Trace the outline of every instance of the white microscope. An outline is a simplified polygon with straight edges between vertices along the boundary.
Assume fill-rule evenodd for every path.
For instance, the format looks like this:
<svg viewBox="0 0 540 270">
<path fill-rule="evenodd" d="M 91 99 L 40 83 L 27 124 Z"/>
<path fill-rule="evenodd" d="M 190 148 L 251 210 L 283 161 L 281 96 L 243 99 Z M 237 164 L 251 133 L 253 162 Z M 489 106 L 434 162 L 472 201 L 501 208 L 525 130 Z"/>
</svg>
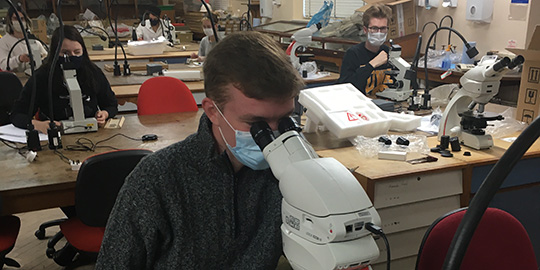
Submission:
<svg viewBox="0 0 540 270">
<path fill-rule="evenodd" d="M 503 120 L 503 116 L 492 113 L 483 111 L 485 106 L 498 92 L 500 84 L 500 80 L 505 73 L 522 63 L 525 59 L 520 55 L 512 60 L 507 57 L 493 64 L 481 64 L 466 72 L 460 79 L 461 87 L 448 104 L 444 112 L 440 121 L 438 136 L 439 141 L 442 135 L 447 135 L 451 137 L 458 137 L 461 144 L 471 147 L 478 150 L 487 149 L 493 146 L 493 140 L 490 134 L 485 134 L 484 128 L 487 127 L 487 121 Z M 479 108 L 475 111 L 476 104 Z"/>
<path fill-rule="evenodd" d="M 63 72 L 66 85 L 69 91 L 70 100 L 70 104 L 72 108 L 73 114 L 68 120 L 62 120 L 63 134 L 77 133 L 90 132 L 99 130 L 96 118 L 93 117 L 89 118 L 85 118 L 83 102 L 82 101 L 82 91 L 77 80 L 77 74 L 75 66 L 66 58 L 65 62 L 61 65 Z"/>
<path fill-rule="evenodd" d="M 309 270 L 356 269 L 371 268 L 370 263 L 379 257 L 379 250 L 370 231 L 372 225 L 380 226 L 381 220 L 364 190 L 357 180 L 347 168 L 333 158 L 319 158 L 313 148 L 297 131 L 296 123 L 290 118 L 283 118 L 279 124 L 279 137 L 275 138 L 274 134 L 266 122 L 258 122 L 252 125 L 251 134 L 261 149 L 275 177 L 280 181 L 279 186 L 283 196 L 282 207 L 282 223 L 281 227 L 284 252 L 293 269 Z"/>
<path fill-rule="evenodd" d="M 305 52 L 306 49 L 312 41 L 313 34 L 317 32 L 321 27 L 320 23 L 314 24 L 307 28 L 300 29 L 291 36 L 292 42 L 287 49 L 287 53 L 290 55 L 290 60 L 294 67 L 302 74 L 303 70 L 302 65 L 307 59 L 301 59 L 297 53 L 298 52 Z M 308 73 L 316 72 L 317 66 L 313 64 L 303 68 L 310 69 L 305 71 Z M 307 56 L 313 56 L 312 54 Z M 299 55 L 302 56 L 302 54 Z"/>
<path fill-rule="evenodd" d="M 390 86 L 383 91 L 375 93 L 377 96 L 388 99 L 400 102 L 409 99 L 412 93 L 411 85 L 410 80 L 406 78 L 406 73 L 410 70 L 411 66 L 408 62 L 401 58 L 401 46 L 396 44 L 397 45 L 391 44 L 391 49 L 389 53 L 389 58 L 388 60 L 389 64 L 398 69 L 398 73 L 394 70 L 385 73 L 390 76 L 393 82 L 394 83 L 389 84 L 385 84 Z"/>
</svg>

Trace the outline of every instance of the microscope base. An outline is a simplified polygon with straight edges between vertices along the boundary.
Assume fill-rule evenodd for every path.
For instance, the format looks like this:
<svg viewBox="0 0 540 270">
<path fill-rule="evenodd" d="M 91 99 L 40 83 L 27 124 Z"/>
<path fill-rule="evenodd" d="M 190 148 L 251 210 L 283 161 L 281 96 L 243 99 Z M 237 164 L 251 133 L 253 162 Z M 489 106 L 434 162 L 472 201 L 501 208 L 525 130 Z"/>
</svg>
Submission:
<svg viewBox="0 0 540 270">
<path fill-rule="evenodd" d="M 384 90 L 384 91 L 376 93 L 376 96 L 392 100 L 397 101 L 399 102 L 408 100 L 412 93 L 412 90 L 400 90 L 388 88 Z"/>
<path fill-rule="evenodd" d="M 81 121 L 69 120 L 60 121 L 62 122 L 63 130 L 63 134 L 81 133 L 92 132 L 96 132 L 98 129 L 97 120 L 94 118 L 87 118 Z"/>
<path fill-rule="evenodd" d="M 493 140 L 491 135 L 474 135 L 466 132 L 462 132 L 460 137 L 463 144 L 464 145 L 473 148 L 477 150 L 488 149 L 492 147 L 493 145 Z"/>
<path fill-rule="evenodd" d="M 298 270 L 315 270 L 338 269 L 347 269 L 349 270 L 362 269 L 369 265 L 373 261 L 379 257 L 379 249 L 372 236 L 368 235 L 357 239 L 347 241 L 324 244 L 316 244 L 308 241 L 300 237 L 293 232 L 286 229 L 283 223 L 281 227 L 284 252 L 293 269 Z"/>
</svg>

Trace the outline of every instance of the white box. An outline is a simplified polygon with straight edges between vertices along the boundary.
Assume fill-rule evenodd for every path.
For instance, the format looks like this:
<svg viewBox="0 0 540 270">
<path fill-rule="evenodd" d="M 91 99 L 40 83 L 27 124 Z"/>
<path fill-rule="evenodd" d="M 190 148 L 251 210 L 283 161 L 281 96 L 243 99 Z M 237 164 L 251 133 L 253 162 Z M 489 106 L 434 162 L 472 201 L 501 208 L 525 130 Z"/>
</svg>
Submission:
<svg viewBox="0 0 540 270">
<path fill-rule="evenodd" d="M 167 42 L 165 38 L 161 37 L 156 40 L 148 41 L 128 41 L 128 53 L 132 55 L 153 55 L 162 54 L 165 49 Z"/>
<path fill-rule="evenodd" d="M 162 75 L 177 78 L 183 81 L 199 81 L 203 79 L 201 70 L 164 70 Z"/>
</svg>

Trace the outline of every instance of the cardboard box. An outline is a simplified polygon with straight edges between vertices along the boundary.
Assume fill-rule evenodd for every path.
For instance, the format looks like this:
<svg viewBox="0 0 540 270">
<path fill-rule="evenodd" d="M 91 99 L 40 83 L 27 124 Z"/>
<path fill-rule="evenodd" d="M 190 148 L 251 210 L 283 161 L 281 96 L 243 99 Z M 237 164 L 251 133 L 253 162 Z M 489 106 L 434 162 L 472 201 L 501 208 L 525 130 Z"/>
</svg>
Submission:
<svg viewBox="0 0 540 270">
<path fill-rule="evenodd" d="M 32 19 L 32 31 L 31 31 L 36 37 L 42 41 L 47 44 L 48 42 L 47 31 L 47 27 L 46 20 L 44 20 Z"/>
<path fill-rule="evenodd" d="M 536 25 L 531 41 L 526 50 L 524 49 L 507 48 L 507 50 L 517 55 L 521 55 L 525 58 L 521 78 L 516 115 L 516 119 L 530 124 L 540 113 L 540 101 L 539 97 L 540 85 L 540 25 Z"/>
<path fill-rule="evenodd" d="M 363 12 L 369 8 L 372 5 L 376 3 L 383 3 L 391 7 L 392 11 L 392 16 L 388 23 L 389 30 L 388 31 L 388 39 L 392 39 L 414 33 L 416 32 L 416 10 L 415 5 L 413 0 L 365 0 L 366 5 L 356 10 Z"/>
<path fill-rule="evenodd" d="M 180 31 L 176 32 L 176 38 L 180 41 L 180 45 L 181 44 L 189 43 L 193 41 L 193 33 L 190 31 Z"/>
</svg>

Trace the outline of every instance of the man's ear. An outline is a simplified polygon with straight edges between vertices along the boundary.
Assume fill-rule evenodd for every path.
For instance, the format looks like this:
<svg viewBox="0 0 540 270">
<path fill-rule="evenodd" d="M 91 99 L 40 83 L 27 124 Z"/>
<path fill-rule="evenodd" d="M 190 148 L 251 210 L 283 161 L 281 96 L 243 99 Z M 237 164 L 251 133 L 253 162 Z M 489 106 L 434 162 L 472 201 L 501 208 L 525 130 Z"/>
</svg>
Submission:
<svg viewBox="0 0 540 270">
<path fill-rule="evenodd" d="M 367 34 L 368 32 L 368 30 L 366 26 L 363 26 L 364 33 Z"/>
<path fill-rule="evenodd" d="M 219 116 L 219 112 L 218 112 L 215 104 L 211 98 L 206 97 L 202 100 L 202 104 L 201 105 L 207 116 L 213 124 L 214 125 L 218 125 L 219 127 L 219 122 L 218 120 Z"/>
</svg>

